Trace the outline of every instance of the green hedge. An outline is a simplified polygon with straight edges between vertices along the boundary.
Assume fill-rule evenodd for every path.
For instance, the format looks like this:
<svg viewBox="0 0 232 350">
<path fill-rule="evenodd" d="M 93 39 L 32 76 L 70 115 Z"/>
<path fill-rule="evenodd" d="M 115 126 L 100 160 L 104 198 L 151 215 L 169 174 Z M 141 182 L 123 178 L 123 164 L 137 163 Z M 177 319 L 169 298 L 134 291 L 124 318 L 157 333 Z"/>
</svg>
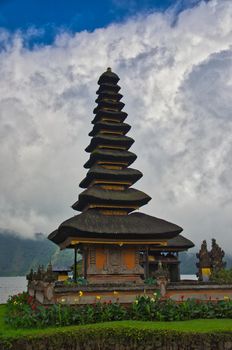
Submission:
<svg viewBox="0 0 232 350">
<path fill-rule="evenodd" d="M 222 269 L 217 271 L 213 271 L 210 277 L 210 281 L 220 284 L 232 284 L 232 268 L 230 269 Z"/>
<path fill-rule="evenodd" d="M 16 339 L 10 339 L 0 342 L 0 350 L 5 350 L 9 349 L 14 350 L 93 350 L 151 350 L 175 350 L 179 349 L 184 350 L 199 349 L 209 350 L 232 349 L 232 340 L 231 333 L 227 332 L 223 333 L 188 333 L 162 330 L 156 331 L 148 329 L 140 329 L 128 327 L 118 327 L 111 326 L 102 328 L 81 327 L 72 332 L 66 331 L 60 331 L 55 334 L 32 337 L 23 337 Z"/>
</svg>

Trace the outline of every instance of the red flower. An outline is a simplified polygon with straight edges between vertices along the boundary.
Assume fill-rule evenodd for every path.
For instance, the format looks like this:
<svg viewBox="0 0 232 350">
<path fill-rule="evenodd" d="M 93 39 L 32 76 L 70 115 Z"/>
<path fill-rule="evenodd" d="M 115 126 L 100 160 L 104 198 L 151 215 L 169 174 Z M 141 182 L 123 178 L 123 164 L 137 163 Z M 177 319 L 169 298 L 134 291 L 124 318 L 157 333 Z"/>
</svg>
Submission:
<svg viewBox="0 0 232 350">
<path fill-rule="evenodd" d="M 28 304 L 32 303 L 33 299 L 32 295 L 31 297 L 30 295 L 27 300 Z"/>
<path fill-rule="evenodd" d="M 34 303 L 31 307 L 32 310 L 35 310 L 36 309 L 36 305 Z"/>
</svg>

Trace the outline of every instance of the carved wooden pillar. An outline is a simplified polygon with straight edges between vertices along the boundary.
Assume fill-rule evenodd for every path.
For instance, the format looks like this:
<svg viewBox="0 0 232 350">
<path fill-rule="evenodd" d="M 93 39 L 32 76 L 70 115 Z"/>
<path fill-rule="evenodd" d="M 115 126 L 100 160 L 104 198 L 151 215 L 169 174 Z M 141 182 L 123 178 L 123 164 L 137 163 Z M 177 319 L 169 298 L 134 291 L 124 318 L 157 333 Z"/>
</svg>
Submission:
<svg viewBox="0 0 232 350">
<path fill-rule="evenodd" d="M 74 249 L 74 265 L 73 269 L 74 275 L 74 281 L 76 284 L 77 278 L 77 246 L 75 246 Z"/>
<path fill-rule="evenodd" d="M 88 247 L 84 247 L 83 250 L 83 274 L 85 279 L 87 279 L 87 275 L 88 263 Z"/>
<path fill-rule="evenodd" d="M 146 246 L 145 251 L 145 262 L 144 273 L 145 279 L 149 278 L 149 250 L 148 246 Z"/>
</svg>

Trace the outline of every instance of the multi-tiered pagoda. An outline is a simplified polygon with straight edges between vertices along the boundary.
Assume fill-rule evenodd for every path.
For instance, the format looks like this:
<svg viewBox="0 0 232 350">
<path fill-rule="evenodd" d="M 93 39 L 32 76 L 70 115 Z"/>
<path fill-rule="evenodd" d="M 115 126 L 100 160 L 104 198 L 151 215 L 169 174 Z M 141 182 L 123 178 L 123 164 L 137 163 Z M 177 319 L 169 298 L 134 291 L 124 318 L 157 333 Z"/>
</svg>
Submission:
<svg viewBox="0 0 232 350">
<path fill-rule="evenodd" d="M 101 75 L 98 82 L 99 86 L 96 102 L 97 106 L 94 110 L 93 129 L 89 134 L 92 138 L 86 150 L 90 155 L 84 167 L 89 169 L 86 176 L 80 183 L 80 187 L 85 189 L 79 196 L 78 200 L 71 208 L 82 213 L 63 222 L 58 229 L 49 235 L 49 239 L 62 248 L 75 248 L 75 257 L 78 250 L 83 256 L 83 275 L 91 283 L 115 283 L 128 282 L 139 283 L 156 269 L 159 261 L 168 261 L 169 265 L 175 267 L 174 279 L 178 279 L 178 260 L 174 254 L 180 250 L 185 250 L 193 246 L 192 242 L 179 235 L 183 228 L 164 220 L 135 211 L 149 202 L 151 198 L 143 192 L 132 187 L 142 176 L 141 172 L 130 167 L 137 157 L 134 153 L 129 150 L 134 142 L 127 134 L 131 127 L 124 122 L 127 116 L 126 112 L 122 111 L 124 104 L 121 100 L 123 96 L 119 93 L 120 87 L 118 83 L 119 77 L 108 68 L 106 72 Z"/>
</svg>

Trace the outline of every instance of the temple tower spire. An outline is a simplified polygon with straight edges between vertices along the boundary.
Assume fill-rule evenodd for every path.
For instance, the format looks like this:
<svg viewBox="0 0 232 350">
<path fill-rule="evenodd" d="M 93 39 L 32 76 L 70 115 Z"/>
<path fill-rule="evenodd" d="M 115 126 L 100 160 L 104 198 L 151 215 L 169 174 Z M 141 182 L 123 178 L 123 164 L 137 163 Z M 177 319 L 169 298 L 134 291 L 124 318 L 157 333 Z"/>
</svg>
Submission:
<svg viewBox="0 0 232 350">
<path fill-rule="evenodd" d="M 84 180 L 80 183 L 80 187 L 87 189 L 79 195 L 78 201 L 72 205 L 74 210 L 83 211 L 94 208 L 107 215 L 125 215 L 148 203 L 151 198 L 143 192 L 130 187 L 143 176 L 140 171 L 128 167 L 136 160 L 137 156 L 129 150 L 134 141 L 130 136 L 126 136 L 131 126 L 123 122 L 127 116 L 126 112 L 122 111 L 124 104 L 121 100 L 123 96 L 119 93 L 120 87 L 118 84 L 119 77 L 108 68 L 106 72 L 101 75 L 98 81 L 99 87 L 97 91 L 98 98 L 96 100 L 97 105 L 93 112 L 95 116 L 92 122 L 93 128 L 89 135 L 93 138 L 86 149 L 90 154 L 89 160 L 85 163 L 84 167 L 90 169 L 87 174 Z"/>
</svg>

